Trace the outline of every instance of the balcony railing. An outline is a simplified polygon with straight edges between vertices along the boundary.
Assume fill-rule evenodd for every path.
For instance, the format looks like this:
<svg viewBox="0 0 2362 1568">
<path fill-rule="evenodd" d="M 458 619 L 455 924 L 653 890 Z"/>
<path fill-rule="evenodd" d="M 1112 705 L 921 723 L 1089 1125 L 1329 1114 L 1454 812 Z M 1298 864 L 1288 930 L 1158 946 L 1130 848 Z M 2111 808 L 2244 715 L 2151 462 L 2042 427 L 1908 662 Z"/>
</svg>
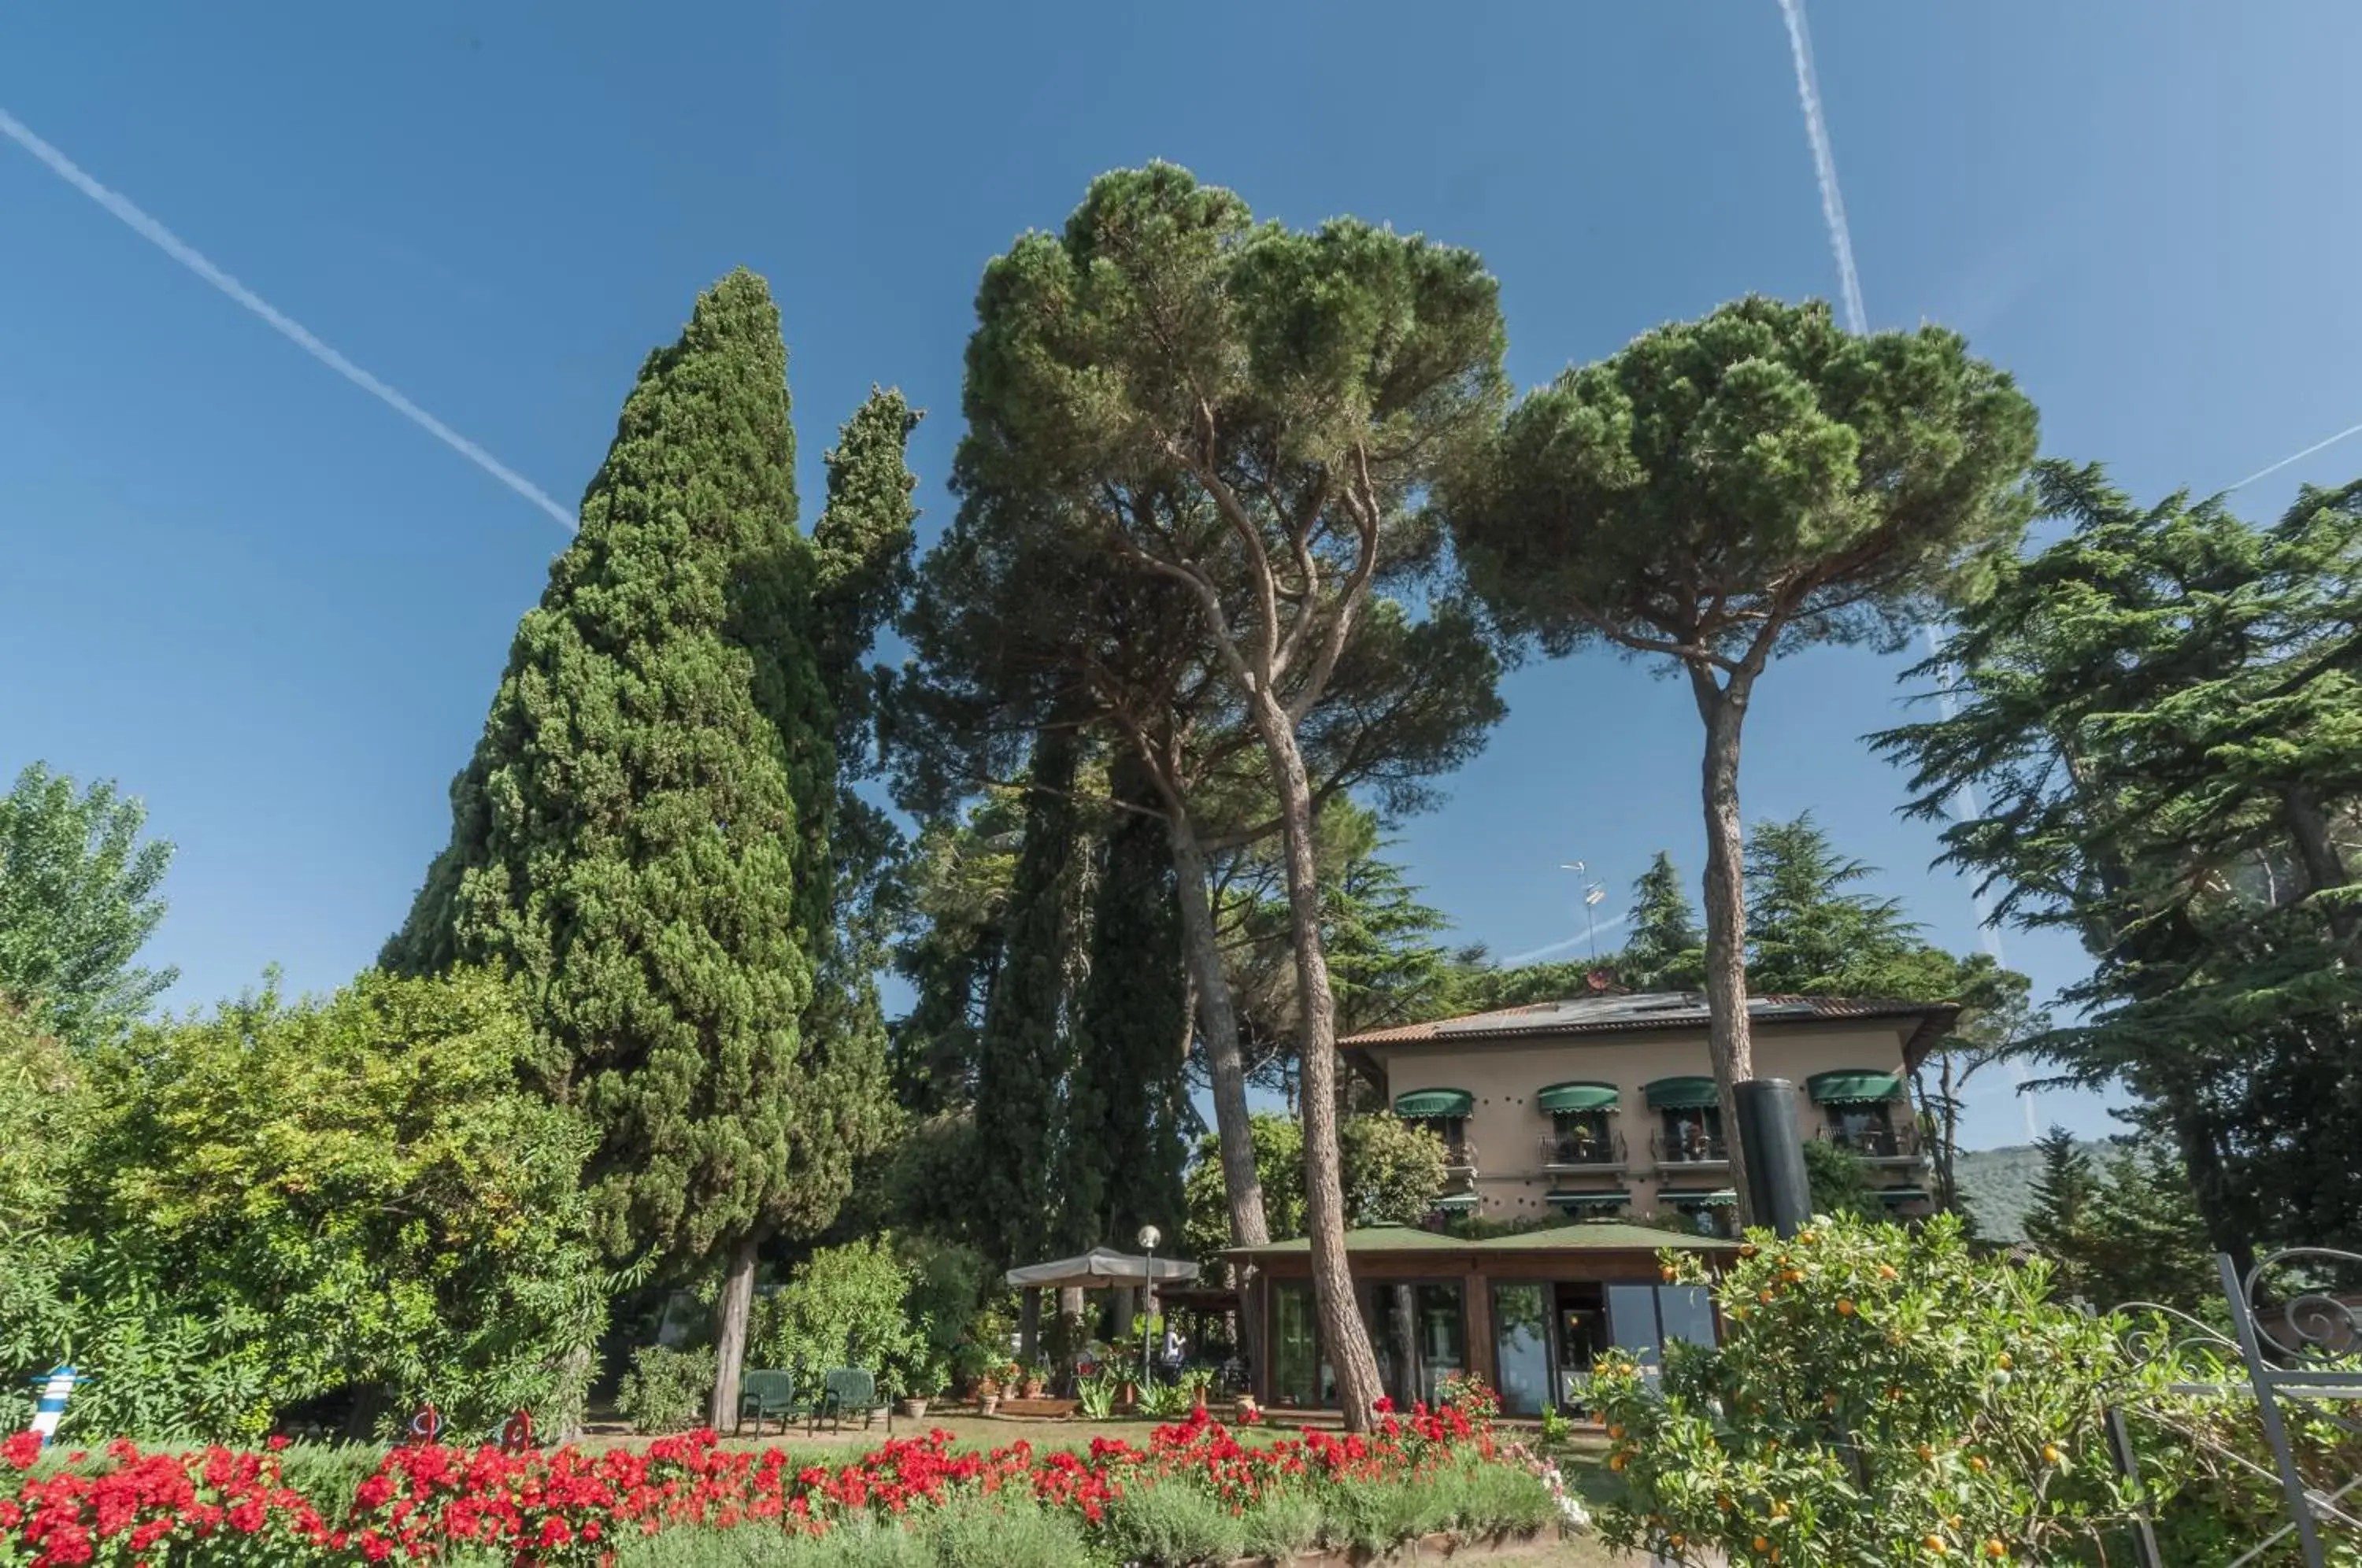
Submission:
<svg viewBox="0 0 2362 1568">
<path fill-rule="evenodd" d="M 1727 1141 L 1720 1135 L 1700 1133 L 1673 1137 L 1661 1132 L 1651 1136 L 1651 1154 L 1658 1165 L 1727 1164 L 1729 1157 Z"/>
<path fill-rule="evenodd" d="M 1443 1162 L 1448 1174 L 1456 1177 L 1473 1176 L 1478 1165 L 1478 1150 L 1473 1140 L 1464 1140 L 1456 1143 L 1447 1143 Z"/>
<path fill-rule="evenodd" d="M 1871 1160 L 1916 1160 L 1923 1153 L 1922 1141 L 1917 1130 L 1870 1127 L 1851 1131 L 1827 1129 L 1821 1135 L 1825 1141 Z"/>
<path fill-rule="evenodd" d="M 1573 1168 L 1621 1169 L 1627 1163 L 1626 1143 L 1620 1135 L 1595 1135 L 1586 1138 L 1573 1136 L 1546 1135 L 1539 1140 L 1538 1154 L 1540 1165 L 1546 1169 Z"/>
</svg>

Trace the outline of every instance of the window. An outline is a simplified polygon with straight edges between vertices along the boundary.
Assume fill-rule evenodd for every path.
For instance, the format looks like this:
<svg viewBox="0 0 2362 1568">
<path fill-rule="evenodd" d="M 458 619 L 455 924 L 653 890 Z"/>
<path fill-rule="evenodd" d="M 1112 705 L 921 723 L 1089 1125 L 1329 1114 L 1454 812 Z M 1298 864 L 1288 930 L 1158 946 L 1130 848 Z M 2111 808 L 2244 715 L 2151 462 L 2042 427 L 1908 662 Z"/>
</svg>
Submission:
<svg viewBox="0 0 2362 1568">
<path fill-rule="evenodd" d="M 1274 1286 L 1273 1395 L 1283 1404 L 1310 1408 L 1321 1403 L 1316 1309 L 1309 1283 L 1286 1283 Z"/>
<path fill-rule="evenodd" d="M 1606 1286 L 1609 1328 L 1613 1343 L 1645 1367 L 1661 1366 L 1662 1346 L 1673 1342 L 1710 1346 L 1716 1342 L 1714 1318 L 1709 1292 L 1703 1286 L 1611 1284 Z"/>
<path fill-rule="evenodd" d="M 1727 1156 L 1718 1106 L 1663 1110 L 1659 1149 L 1659 1160 L 1667 1163 L 1692 1163 L 1726 1160 Z"/>
<path fill-rule="evenodd" d="M 1466 1117 L 1459 1115 L 1404 1117 L 1409 1124 L 1434 1133 L 1443 1143 L 1447 1165 L 1459 1165 L 1470 1163 L 1467 1153 Z"/>
<path fill-rule="evenodd" d="M 1604 1110 L 1562 1110 L 1553 1113 L 1553 1143 L 1557 1164 L 1593 1164 L 1611 1162 L 1614 1145 L 1607 1111 Z"/>
</svg>

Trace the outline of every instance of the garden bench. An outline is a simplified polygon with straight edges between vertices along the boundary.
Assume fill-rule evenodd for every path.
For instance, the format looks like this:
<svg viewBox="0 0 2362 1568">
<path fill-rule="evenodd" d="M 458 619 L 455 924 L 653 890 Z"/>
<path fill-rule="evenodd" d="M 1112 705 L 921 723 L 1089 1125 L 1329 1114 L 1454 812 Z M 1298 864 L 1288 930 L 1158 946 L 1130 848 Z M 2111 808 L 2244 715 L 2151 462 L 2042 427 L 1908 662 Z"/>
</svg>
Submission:
<svg viewBox="0 0 2362 1568">
<path fill-rule="evenodd" d="M 782 1434 L 797 1411 L 793 1375 L 785 1370 L 755 1370 L 744 1375 L 735 1430 L 742 1430 L 749 1413 L 755 1418 L 757 1437 L 761 1435 L 766 1418 L 777 1418 Z"/>
<path fill-rule="evenodd" d="M 823 1421 L 831 1422 L 836 1430 L 841 1430 L 846 1413 L 857 1410 L 861 1414 L 865 1430 L 872 1424 L 877 1401 L 874 1375 L 866 1369 L 838 1368 L 825 1373 L 821 1390 L 810 1405 L 811 1431 L 816 1432 Z"/>
</svg>

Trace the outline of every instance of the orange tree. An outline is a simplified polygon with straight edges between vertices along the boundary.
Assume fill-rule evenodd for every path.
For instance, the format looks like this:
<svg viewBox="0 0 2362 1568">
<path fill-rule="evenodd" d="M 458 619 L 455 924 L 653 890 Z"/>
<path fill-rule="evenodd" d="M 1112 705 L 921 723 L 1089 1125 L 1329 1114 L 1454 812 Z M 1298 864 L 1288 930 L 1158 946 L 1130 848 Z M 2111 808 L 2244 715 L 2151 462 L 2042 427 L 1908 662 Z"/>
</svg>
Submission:
<svg viewBox="0 0 2362 1568">
<path fill-rule="evenodd" d="M 2109 1463 L 2103 1410 L 2158 1373 L 2129 1363 L 2114 1325 L 2047 1301 L 2047 1267 L 1971 1255 L 1955 1220 L 1944 1216 L 1914 1234 L 1894 1225 L 1821 1219 L 1785 1242 L 1760 1231 L 1715 1289 L 1725 1331 L 1719 1348 L 1671 1346 L 1660 1377 L 1646 1378 L 1628 1361 L 1610 1364 L 1596 1381 L 1624 1494 L 1599 1515 L 1604 1540 L 1689 1562 L 1718 1550 L 1732 1565 L 1774 1563 L 1807 1568 L 1938 1562 L 2075 1562 L 2124 1525 L 2134 1500 Z M 1703 1281 L 1694 1261 L 1667 1254 L 1667 1277 Z"/>
</svg>

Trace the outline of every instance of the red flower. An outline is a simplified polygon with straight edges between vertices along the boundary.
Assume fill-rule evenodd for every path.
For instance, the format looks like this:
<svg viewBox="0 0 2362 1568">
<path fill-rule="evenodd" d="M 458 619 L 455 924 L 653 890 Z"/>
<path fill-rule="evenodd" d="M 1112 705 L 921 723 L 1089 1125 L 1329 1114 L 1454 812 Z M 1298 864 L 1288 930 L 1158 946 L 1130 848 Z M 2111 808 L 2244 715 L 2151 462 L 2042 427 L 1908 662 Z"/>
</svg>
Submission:
<svg viewBox="0 0 2362 1568">
<path fill-rule="evenodd" d="M 28 1430 L 15 1433 L 0 1443 L 0 1462 L 17 1471 L 28 1470 L 39 1458 L 43 1440 L 39 1433 Z"/>
<path fill-rule="evenodd" d="M 272 1434 L 268 1440 L 267 1447 L 272 1452 L 281 1452 L 289 1447 L 292 1440 L 286 1434 Z"/>
</svg>

